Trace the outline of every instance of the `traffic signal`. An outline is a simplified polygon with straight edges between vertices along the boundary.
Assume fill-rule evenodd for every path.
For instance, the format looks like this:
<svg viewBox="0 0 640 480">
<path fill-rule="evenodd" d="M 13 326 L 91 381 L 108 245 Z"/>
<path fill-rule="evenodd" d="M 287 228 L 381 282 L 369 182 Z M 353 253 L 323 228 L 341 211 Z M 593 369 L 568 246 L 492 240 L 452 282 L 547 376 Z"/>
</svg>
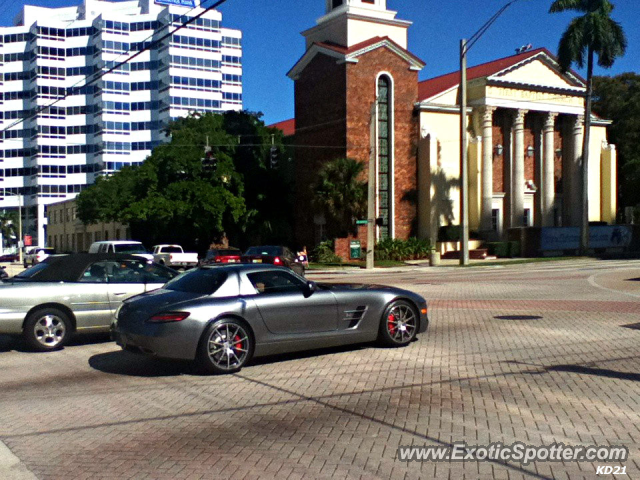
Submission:
<svg viewBox="0 0 640 480">
<path fill-rule="evenodd" d="M 217 159 L 211 147 L 209 146 L 205 146 L 205 156 L 202 162 L 204 170 L 212 170 L 216 169 L 217 165 Z"/>
<path fill-rule="evenodd" d="M 273 146 L 272 146 L 270 150 L 270 167 L 273 169 L 277 168 L 278 164 L 278 151 L 277 147 Z"/>
</svg>

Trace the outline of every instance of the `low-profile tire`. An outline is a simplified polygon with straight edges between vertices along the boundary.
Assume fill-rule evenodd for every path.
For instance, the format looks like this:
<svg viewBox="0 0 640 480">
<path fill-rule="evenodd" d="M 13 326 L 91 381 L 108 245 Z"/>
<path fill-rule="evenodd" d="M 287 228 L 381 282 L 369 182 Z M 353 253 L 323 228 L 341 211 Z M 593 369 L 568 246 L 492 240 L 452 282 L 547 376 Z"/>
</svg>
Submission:
<svg viewBox="0 0 640 480">
<path fill-rule="evenodd" d="M 251 360 L 254 351 L 255 343 L 252 331 L 245 323 L 233 318 L 223 318 L 214 322 L 205 330 L 199 346 L 196 360 L 200 368 L 208 373 L 219 374 L 227 374 L 237 372 Z"/>
<path fill-rule="evenodd" d="M 384 345 L 390 347 L 402 347 L 407 345 L 415 339 L 419 326 L 419 317 L 415 306 L 404 300 L 395 300 L 387 306 L 381 320 L 379 330 L 379 342 Z"/>
<path fill-rule="evenodd" d="M 23 335 L 27 344 L 35 350 L 43 352 L 56 350 L 62 348 L 68 341 L 72 332 L 72 324 L 67 314 L 60 310 L 55 308 L 42 308 L 31 313 L 27 318 L 24 325 Z"/>
<path fill-rule="evenodd" d="M 300 264 L 295 263 L 291 265 L 291 270 L 298 275 L 302 277 L 306 276 L 305 275 L 305 270 L 304 266 Z"/>
</svg>

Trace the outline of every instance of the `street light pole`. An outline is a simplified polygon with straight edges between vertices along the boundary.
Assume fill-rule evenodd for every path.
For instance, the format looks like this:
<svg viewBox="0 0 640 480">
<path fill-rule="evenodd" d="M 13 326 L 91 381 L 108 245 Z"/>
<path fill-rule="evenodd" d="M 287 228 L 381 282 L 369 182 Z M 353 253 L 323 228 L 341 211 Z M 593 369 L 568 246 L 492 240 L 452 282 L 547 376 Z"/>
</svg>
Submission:
<svg viewBox="0 0 640 480">
<path fill-rule="evenodd" d="M 18 205 L 19 209 L 18 222 L 19 238 L 18 249 L 19 253 L 18 254 L 19 264 L 23 264 L 23 244 L 22 246 L 23 241 L 22 220 L 22 196 L 18 192 Z"/>
<path fill-rule="evenodd" d="M 470 37 L 468 43 L 466 39 L 461 39 L 460 50 L 460 204 L 461 242 L 460 265 L 469 265 L 469 192 L 468 177 L 467 140 L 467 73 L 466 69 L 468 52 L 478 40 L 491 26 L 505 10 L 518 0 L 511 0 L 505 5 L 476 32 Z"/>
<path fill-rule="evenodd" d="M 465 266 L 469 264 L 469 203 L 468 180 L 467 138 L 467 74 L 466 70 L 467 56 L 467 43 L 466 39 L 462 39 L 460 45 L 460 72 L 461 76 L 460 85 L 460 172 L 461 212 L 461 248 L 459 261 L 461 265 Z"/>
</svg>

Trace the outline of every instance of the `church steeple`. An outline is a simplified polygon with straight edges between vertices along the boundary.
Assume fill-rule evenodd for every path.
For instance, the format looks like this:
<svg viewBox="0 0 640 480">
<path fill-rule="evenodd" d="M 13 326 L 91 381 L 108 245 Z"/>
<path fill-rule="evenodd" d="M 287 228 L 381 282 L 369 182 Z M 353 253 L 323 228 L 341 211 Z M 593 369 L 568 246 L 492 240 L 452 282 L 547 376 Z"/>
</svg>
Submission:
<svg viewBox="0 0 640 480">
<path fill-rule="evenodd" d="M 388 37 L 405 49 L 407 48 L 407 30 L 411 22 L 395 19 L 397 12 L 387 9 L 387 0 L 325 0 L 326 12 L 324 16 L 317 20 L 317 26 L 302 33 L 307 39 L 307 49 L 315 42 L 328 42 L 347 47 L 363 42 L 375 37 Z"/>
</svg>

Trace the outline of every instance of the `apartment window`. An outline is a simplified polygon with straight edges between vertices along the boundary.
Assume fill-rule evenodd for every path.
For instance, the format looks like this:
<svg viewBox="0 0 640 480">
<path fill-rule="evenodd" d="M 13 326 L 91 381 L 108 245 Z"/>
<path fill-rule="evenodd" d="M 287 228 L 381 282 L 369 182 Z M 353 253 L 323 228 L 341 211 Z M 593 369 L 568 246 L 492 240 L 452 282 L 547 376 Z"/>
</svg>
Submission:
<svg viewBox="0 0 640 480">
<path fill-rule="evenodd" d="M 531 226 L 530 223 L 530 219 L 531 213 L 530 209 L 526 208 L 524 209 L 523 220 L 523 225 L 524 227 L 528 227 Z"/>
<path fill-rule="evenodd" d="M 382 224 L 379 228 L 379 237 L 381 240 L 390 237 L 392 230 L 391 206 L 392 204 L 392 177 L 391 166 L 392 144 L 391 132 L 392 121 L 390 109 L 392 101 L 391 83 L 389 77 L 383 75 L 378 80 L 378 184 L 378 214 L 382 219 Z"/>
</svg>

